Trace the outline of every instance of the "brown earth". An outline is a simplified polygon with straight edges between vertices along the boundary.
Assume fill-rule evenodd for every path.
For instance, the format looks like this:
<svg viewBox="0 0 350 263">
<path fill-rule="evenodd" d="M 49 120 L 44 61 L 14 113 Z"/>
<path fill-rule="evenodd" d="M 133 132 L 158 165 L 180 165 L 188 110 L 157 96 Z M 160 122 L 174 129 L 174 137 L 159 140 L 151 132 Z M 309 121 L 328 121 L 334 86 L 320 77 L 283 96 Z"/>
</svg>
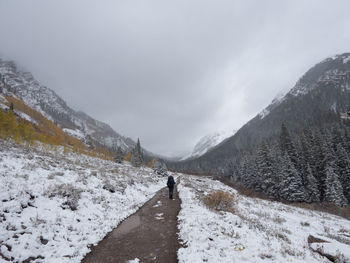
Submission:
<svg viewBox="0 0 350 263">
<path fill-rule="evenodd" d="M 176 187 L 174 190 L 174 200 L 168 198 L 168 188 L 163 188 L 150 200 L 134 214 L 125 220 L 115 229 L 111 232 L 96 246 L 91 248 L 91 252 L 81 261 L 84 263 L 106 263 L 110 262 L 117 263 L 123 263 L 137 258 L 143 263 L 152 262 L 163 263 L 169 263 L 178 262 L 177 257 L 177 251 L 179 247 L 177 232 L 177 216 L 180 210 L 180 201 Z"/>
</svg>

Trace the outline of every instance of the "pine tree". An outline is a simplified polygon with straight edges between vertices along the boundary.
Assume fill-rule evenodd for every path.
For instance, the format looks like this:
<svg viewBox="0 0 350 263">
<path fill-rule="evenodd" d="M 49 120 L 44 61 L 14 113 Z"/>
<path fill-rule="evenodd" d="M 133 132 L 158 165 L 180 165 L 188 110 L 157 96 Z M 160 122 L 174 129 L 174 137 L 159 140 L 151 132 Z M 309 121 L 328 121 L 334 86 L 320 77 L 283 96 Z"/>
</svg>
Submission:
<svg viewBox="0 0 350 263">
<path fill-rule="evenodd" d="M 285 200 L 292 201 L 300 202 L 306 200 L 305 189 L 304 189 L 301 177 L 297 170 L 295 169 L 294 165 L 290 159 L 288 155 L 284 155 L 283 158 L 283 162 L 281 163 L 282 171 L 280 183 L 278 188 L 279 190 L 279 197 Z"/>
<path fill-rule="evenodd" d="M 305 184 L 308 195 L 307 201 L 310 202 L 319 202 L 320 200 L 320 193 L 318 183 L 312 172 L 310 165 L 307 165 L 306 176 L 306 182 Z"/>
<path fill-rule="evenodd" d="M 271 188 L 274 184 L 272 176 L 273 174 L 273 162 L 270 154 L 270 150 L 269 147 L 265 141 L 263 141 L 259 150 L 257 154 L 257 165 L 259 177 L 257 181 L 255 182 L 256 184 L 255 189 L 262 192 L 267 193 L 267 194 L 271 192 Z"/>
<path fill-rule="evenodd" d="M 348 155 L 345 150 L 341 144 L 338 144 L 336 148 L 336 153 L 337 157 L 336 159 L 337 173 L 339 176 L 339 178 L 343 188 L 343 192 L 348 201 L 350 202 L 350 160 Z"/>
<path fill-rule="evenodd" d="M 137 143 L 134 149 L 133 149 L 131 161 L 132 165 L 136 167 L 140 167 L 143 163 L 143 158 L 142 149 L 140 144 L 140 140 L 138 139 Z"/>
<path fill-rule="evenodd" d="M 300 165 L 300 159 L 293 142 L 289 134 L 289 132 L 287 128 L 283 122 L 281 126 L 280 141 L 280 150 L 281 150 L 283 154 L 288 154 L 288 155 L 290 159 L 293 163 L 296 169 L 299 171 L 301 170 Z"/>
<path fill-rule="evenodd" d="M 331 164 L 327 164 L 326 169 L 325 193 L 324 197 L 324 201 L 334 203 L 340 206 L 343 206 L 347 204 L 347 201 L 343 193 L 343 189 L 338 177 L 338 176 L 335 172 Z"/>
<path fill-rule="evenodd" d="M 327 150 L 325 147 L 324 141 L 321 135 L 317 130 L 313 135 L 312 140 L 312 145 L 311 143 L 312 150 L 312 154 L 313 158 L 311 163 L 310 164 L 313 174 L 316 178 L 319 184 L 320 196 L 321 202 L 324 198 L 325 184 L 326 177 L 325 170 L 326 164 L 328 157 L 326 156 Z"/>
</svg>

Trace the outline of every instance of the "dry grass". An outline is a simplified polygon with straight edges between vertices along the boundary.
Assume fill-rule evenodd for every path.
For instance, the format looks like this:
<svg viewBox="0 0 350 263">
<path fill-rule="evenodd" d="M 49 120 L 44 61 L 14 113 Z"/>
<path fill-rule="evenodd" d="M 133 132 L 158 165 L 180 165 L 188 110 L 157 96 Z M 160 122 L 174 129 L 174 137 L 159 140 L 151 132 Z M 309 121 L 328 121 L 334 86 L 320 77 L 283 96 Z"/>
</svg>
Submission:
<svg viewBox="0 0 350 263">
<path fill-rule="evenodd" d="M 291 205 L 298 207 L 315 211 L 319 211 L 324 212 L 342 217 L 346 219 L 350 220 L 350 207 L 340 207 L 334 204 L 330 203 L 311 203 L 313 204 L 305 203 L 292 203 Z"/>
<path fill-rule="evenodd" d="M 216 190 L 218 191 L 211 192 L 209 195 L 205 196 L 203 200 L 206 205 L 210 208 L 214 209 L 218 211 L 225 211 L 232 212 L 234 211 L 233 206 L 235 200 L 235 196 L 231 193 L 220 190 Z"/>
<path fill-rule="evenodd" d="M 282 223 L 286 222 L 286 219 L 282 218 L 280 215 L 276 214 L 274 217 L 273 219 L 272 217 L 272 221 L 278 224 L 282 224 Z"/>
<path fill-rule="evenodd" d="M 218 179 L 223 183 L 237 190 L 239 194 L 249 197 L 263 199 L 263 200 L 278 201 L 282 203 L 300 208 L 316 211 L 324 212 L 342 217 L 346 219 L 350 220 L 350 206 L 345 207 L 341 207 L 336 205 L 332 203 L 303 203 L 289 202 L 270 197 L 262 193 L 257 192 L 251 189 L 244 187 L 241 183 L 234 182 L 222 177 Z"/>
</svg>

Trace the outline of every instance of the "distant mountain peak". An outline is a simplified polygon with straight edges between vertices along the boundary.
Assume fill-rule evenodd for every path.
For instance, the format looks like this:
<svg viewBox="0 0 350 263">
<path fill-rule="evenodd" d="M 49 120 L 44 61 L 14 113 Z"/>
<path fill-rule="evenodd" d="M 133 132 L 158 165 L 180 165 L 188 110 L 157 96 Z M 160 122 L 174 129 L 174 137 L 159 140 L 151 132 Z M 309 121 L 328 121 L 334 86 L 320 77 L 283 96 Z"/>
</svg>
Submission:
<svg viewBox="0 0 350 263">
<path fill-rule="evenodd" d="M 284 94 L 282 93 L 277 96 L 269 105 L 258 114 L 261 119 L 264 118 L 275 108 L 289 96 L 297 96 L 304 95 L 308 93 L 312 90 L 324 84 L 330 83 L 339 84 L 346 78 L 350 75 L 350 53 L 344 53 L 327 58 L 322 61 L 314 66 L 309 70 L 299 79 L 295 85 L 289 92 Z"/>
<path fill-rule="evenodd" d="M 233 135 L 236 131 L 234 130 L 232 131 L 222 131 L 216 132 L 206 135 L 199 140 L 194 147 L 192 153 L 182 158 L 181 160 L 191 159 L 194 158 L 199 157 L 206 153 L 219 144 L 227 138 Z"/>
</svg>

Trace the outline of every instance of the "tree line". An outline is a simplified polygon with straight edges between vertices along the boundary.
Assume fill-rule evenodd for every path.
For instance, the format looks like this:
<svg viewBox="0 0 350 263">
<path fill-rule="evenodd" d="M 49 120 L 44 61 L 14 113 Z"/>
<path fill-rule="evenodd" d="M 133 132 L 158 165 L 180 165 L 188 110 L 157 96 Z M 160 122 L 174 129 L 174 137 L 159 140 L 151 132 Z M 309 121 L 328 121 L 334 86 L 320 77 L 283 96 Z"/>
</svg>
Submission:
<svg viewBox="0 0 350 263">
<path fill-rule="evenodd" d="M 300 133 L 291 134 L 286 126 L 282 123 L 279 140 L 270 142 L 263 140 L 259 148 L 252 152 L 244 154 L 238 163 L 231 163 L 231 180 L 242 183 L 246 187 L 250 188 L 263 193 L 271 197 L 290 201 L 303 202 L 331 202 L 341 206 L 349 205 L 350 201 L 350 131 L 349 127 L 339 124 L 335 124 L 329 129 L 305 129 Z"/>
</svg>

